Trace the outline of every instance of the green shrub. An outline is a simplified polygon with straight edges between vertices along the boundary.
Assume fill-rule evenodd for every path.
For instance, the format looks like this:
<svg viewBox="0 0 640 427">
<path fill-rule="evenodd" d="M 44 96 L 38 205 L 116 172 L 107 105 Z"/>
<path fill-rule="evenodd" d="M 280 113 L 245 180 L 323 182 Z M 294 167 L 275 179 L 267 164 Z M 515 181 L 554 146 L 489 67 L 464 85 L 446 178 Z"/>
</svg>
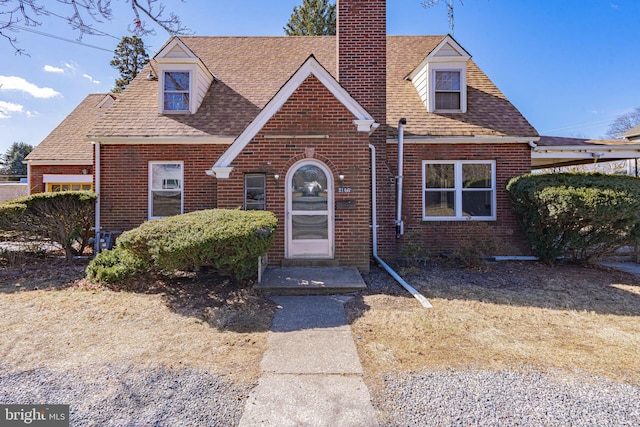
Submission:
<svg viewBox="0 0 640 427">
<path fill-rule="evenodd" d="M 28 237 L 35 236 L 48 239 L 61 245 L 65 251 L 66 258 L 70 261 L 74 255 L 82 254 L 92 233 L 90 229 L 93 225 L 96 194 L 92 192 L 82 191 L 75 192 L 57 192 L 39 193 L 0 204 L 0 230 L 15 231 Z"/>
<path fill-rule="evenodd" d="M 171 272 L 177 270 L 190 271 L 205 266 L 212 267 L 218 272 L 232 276 L 240 280 L 257 272 L 257 258 L 267 253 L 272 243 L 277 225 L 277 220 L 274 214 L 264 211 L 250 211 L 214 209 L 184 214 L 146 222 L 137 228 L 121 234 L 117 241 L 116 249 L 130 254 L 153 269 Z"/>
<path fill-rule="evenodd" d="M 628 176 L 608 175 L 596 173 L 560 173 L 556 174 L 531 174 L 514 178 L 507 184 L 507 191 L 513 202 L 514 209 L 520 220 L 534 252 L 542 261 L 551 262 L 560 256 L 567 256 L 576 261 L 586 262 L 613 253 L 622 246 L 634 244 L 638 241 L 640 202 L 640 179 Z"/>
<path fill-rule="evenodd" d="M 100 282 L 111 284 L 119 283 L 127 279 L 141 274 L 147 271 L 149 267 L 148 263 L 143 259 L 128 251 L 120 247 L 117 247 L 112 250 L 103 251 L 94 258 L 87 267 L 86 274 L 89 279 Z"/>
</svg>

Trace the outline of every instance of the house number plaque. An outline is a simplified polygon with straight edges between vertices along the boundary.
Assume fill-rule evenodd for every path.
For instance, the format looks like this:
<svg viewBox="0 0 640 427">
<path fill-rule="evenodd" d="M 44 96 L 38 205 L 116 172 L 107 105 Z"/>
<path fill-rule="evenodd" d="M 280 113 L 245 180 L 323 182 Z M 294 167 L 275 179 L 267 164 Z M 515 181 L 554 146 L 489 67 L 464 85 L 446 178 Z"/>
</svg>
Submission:
<svg viewBox="0 0 640 427">
<path fill-rule="evenodd" d="M 352 191 L 353 190 L 349 187 L 339 187 L 338 189 L 338 193 L 351 193 Z"/>
<path fill-rule="evenodd" d="M 343 199 L 341 200 L 336 200 L 335 204 L 336 208 L 336 210 L 355 210 L 356 208 L 356 200 L 348 199 Z"/>
</svg>

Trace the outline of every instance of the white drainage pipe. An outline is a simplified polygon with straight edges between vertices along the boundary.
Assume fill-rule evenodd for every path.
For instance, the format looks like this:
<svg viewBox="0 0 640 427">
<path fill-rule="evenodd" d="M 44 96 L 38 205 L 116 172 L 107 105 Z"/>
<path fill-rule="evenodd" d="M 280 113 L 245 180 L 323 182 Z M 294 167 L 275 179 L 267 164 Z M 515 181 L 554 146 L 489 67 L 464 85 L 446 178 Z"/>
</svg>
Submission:
<svg viewBox="0 0 640 427">
<path fill-rule="evenodd" d="M 376 161 L 376 153 L 375 146 L 368 144 L 371 151 L 371 165 L 372 187 L 372 235 L 373 257 L 379 264 L 383 268 L 402 286 L 421 303 L 424 308 L 433 308 L 430 302 L 414 288 L 403 279 L 385 262 L 377 255 L 377 210 Z"/>
</svg>

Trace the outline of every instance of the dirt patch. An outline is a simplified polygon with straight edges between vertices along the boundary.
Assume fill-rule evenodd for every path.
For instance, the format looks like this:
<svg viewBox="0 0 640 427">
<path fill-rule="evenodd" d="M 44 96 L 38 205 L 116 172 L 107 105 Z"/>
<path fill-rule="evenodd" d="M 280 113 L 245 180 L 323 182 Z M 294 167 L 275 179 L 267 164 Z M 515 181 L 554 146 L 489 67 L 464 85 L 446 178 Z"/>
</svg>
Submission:
<svg viewBox="0 0 640 427">
<path fill-rule="evenodd" d="M 3 339 L 0 343 L 0 357 L 4 364 L 16 370 L 102 366 L 106 364 L 126 365 L 135 364 L 143 367 L 166 366 L 175 368 L 184 367 L 203 369 L 216 374 L 231 375 L 236 381 L 253 382 L 260 376 L 259 363 L 266 348 L 266 338 L 274 310 L 273 304 L 246 286 L 242 287 L 223 277 L 207 273 L 182 275 L 178 277 L 147 277 L 110 290 L 82 279 L 87 261 L 80 260 L 70 265 L 59 259 L 49 257 L 28 259 L 18 265 L 0 265 L 0 328 L 3 332 Z"/>
<path fill-rule="evenodd" d="M 468 369 L 488 370 L 559 369 L 568 372 L 586 372 L 618 381 L 640 384 L 640 361 L 637 350 L 640 346 L 640 281 L 631 275 L 610 269 L 569 265 L 548 266 L 536 263 L 509 262 L 488 264 L 477 270 L 455 268 L 439 263 L 433 263 L 423 268 L 400 271 L 404 278 L 430 300 L 434 307 L 427 311 L 384 272 L 374 268 L 365 278 L 370 288 L 346 308 L 365 371 L 372 377 L 391 372 L 417 372 L 425 370 Z"/>
</svg>

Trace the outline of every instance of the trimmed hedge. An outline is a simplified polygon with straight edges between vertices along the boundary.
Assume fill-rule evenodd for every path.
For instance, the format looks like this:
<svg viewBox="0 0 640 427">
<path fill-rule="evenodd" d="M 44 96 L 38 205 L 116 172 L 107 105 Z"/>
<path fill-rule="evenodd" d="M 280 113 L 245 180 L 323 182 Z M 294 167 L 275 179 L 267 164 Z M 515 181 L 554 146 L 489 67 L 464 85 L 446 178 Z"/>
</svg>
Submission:
<svg viewBox="0 0 640 427">
<path fill-rule="evenodd" d="M 150 269 L 148 263 L 134 254 L 120 247 L 117 247 L 112 250 L 107 250 L 103 251 L 91 261 L 86 270 L 86 274 L 89 279 L 105 283 L 114 284 L 119 283 L 131 277 L 141 275 Z"/>
<path fill-rule="evenodd" d="M 89 191 L 71 191 L 67 192 L 57 192 L 39 193 L 13 200 L 0 204 L 0 229 L 8 231 L 16 231 L 27 236 L 35 236 L 48 239 L 61 245 L 64 249 L 67 260 L 71 260 L 74 255 L 82 254 L 92 234 L 91 230 L 94 220 L 96 194 Z"/>
<path fill-rule="evenodd" d="M 638 240 L 640 228 L 640 179 L 635 177 L 594 173 L 557 173 L 555 174 L 531 174 L 513 178 L 507 185 L 507 191 L 513 202 L 514 210 L 519 217 L 535 254 L 544 262 L 553 262 L 557 257 L 567 256 L 575 261 L 586 262 L 611 254 L 622 246 L 635 244 Z"/>
<path fill-rule="evenodd" d="M 230 275 L 240 280 L 257 272 L 257 258 L 267 253 L 272 244 L 277 226 L 277 220 L 274 214 L 269 212 L 214 209 L 189 213 L 146 222 L 137 228 L 123 233 L 117 240 L 116 250 L 128 252 L 135 259 L 155 270 L 172 272 L 176 270 L 189 271 L 205 266 L 211 267 L 220 273 Z M 105 251 L 105 255 L 100 254 L 91 264 L 87 270 L 88 278 L 98 278 L 100 264 L 110 267 L 112 258 Z M 140 272 L 137 268 L 131 268 L 131 276 Z"/>
</svg>

